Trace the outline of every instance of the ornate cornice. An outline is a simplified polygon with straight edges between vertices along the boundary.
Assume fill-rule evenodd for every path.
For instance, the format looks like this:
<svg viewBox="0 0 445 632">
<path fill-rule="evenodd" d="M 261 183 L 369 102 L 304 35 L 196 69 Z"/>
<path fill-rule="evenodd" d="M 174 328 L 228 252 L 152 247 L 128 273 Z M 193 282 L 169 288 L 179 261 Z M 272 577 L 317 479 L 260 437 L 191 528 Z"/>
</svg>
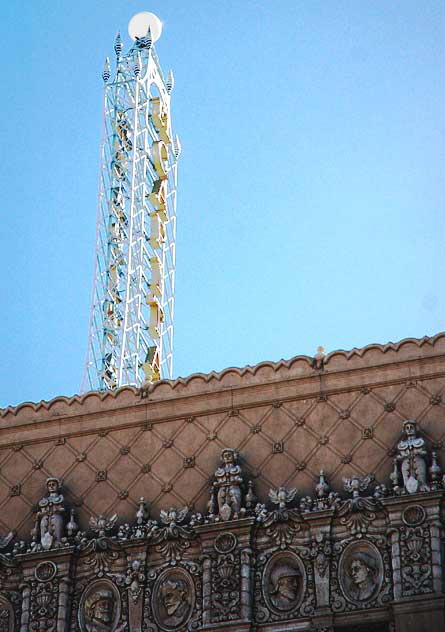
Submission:
<svg viewBox="0 0 445 632">
<path fill-rule="evenodd" d="M 420 338 L 406 338 L 396 343 L 372 344 L 350 350 L 336 350 L 324 356 L 322 368 L 314 366 L 314 358 L 306 355 L 298 355 L 288 360 L 273 361 L 265 361 L 252 366 L 248 365 L 242 368 L 230 367 L 218 372 L 202 373 L 194 373 L 187 377 L 174 380 L 161 380 L 138 389 L 126 386 L 112 391 L 92 391 L 82 395 L 60 396 L 48 401 L 28 402 L 0 409 L 0 418 L 17 417 L 21 413 L 51 412 L 56 417 L 67 415 L 95 412 L 101 404 L 111 408 L 130 406 L 140 403 L 140 396 L 158 399 L 178 394 L 184 396 L 221 389 L 226 389 L 254 385 L 281 380 L 313 377 L 317 375 L 372 367 L 392 363 L 445 354 L 445 332 L 441 332 L 433 336 Z"/>
</svg>

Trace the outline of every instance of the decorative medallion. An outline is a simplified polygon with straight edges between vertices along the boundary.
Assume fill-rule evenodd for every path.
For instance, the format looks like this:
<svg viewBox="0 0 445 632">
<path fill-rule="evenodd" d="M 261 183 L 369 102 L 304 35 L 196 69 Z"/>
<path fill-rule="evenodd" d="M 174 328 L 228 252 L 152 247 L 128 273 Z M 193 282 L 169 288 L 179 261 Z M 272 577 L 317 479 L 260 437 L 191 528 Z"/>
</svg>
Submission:
<svg viewBox="0 0 445 632">
<path fill-rule="evenodd" d="M 228 553 L 232 551 L 236 547 L 237 539 L 235 535 L 229 532 L 225 532 L 225 533 L 218 535 L 215 540 L 215 549 L 220 553 Z"/>
<path fill-rule="evenodd" d="M 423 507 L 419 505 L 411 505 L 404 510 L 402 515 L 402 519 L 404 523 L 408 526 L 413 527 L 417 526 L 423 523 L 425 519 L 426 515 L 425 511 Z"/>
<path fill-rule="evenodd" d="M 294 610 L 300 606 L 306 589 L 306 573 L 302 561 L 294 554 L 290 552 L 280 552 L 273 555 L 269 560 L 265 567 L 262 583 L 263 595 L 267 605 L 273 612 L 280 614 Z"/>
<path fill-rule="evenodd" d="M 168 632 L 184 626 L 189 620 L 194 608 L 195 602 L 195 593 L 193 581 L 187 571 L 181 568 L 165 569 L 159 576 L 154 587 L 152 597 L 152 607 L 154 618 L 159 627 Z"/>
<path fill-rule="evenodd" d="M 40 582 L 47 582 L 52 580 L 55 576 L 57 572 L 57 567 L 53 562 L 49 561 L 43 561 L 45 562 L 40 562 L 37 566 L 35 570 L 35 575 L 36 579 Z"/>
<path fill-rule="evenodd" d="M 353 542 L 346 547 L 341 557 L 339 565 L 339 582 L 344 595 L 351 602 L 358 604 L 362 604 L 370 601 L 376 598 L 381 588 L 383 580 L 383 562 L 378 549 L 372 544 L 364 540 Z"/>
<path fill-rule="evenodd" d="M 82 632 L 114 632 L 119 622 L 121 610 L 121 601 L 118 589 L 112 582 L 106 579 L 95 581 L 86 588 L 81 597 L 78 614 L 79 625 Z"/>
</svg>

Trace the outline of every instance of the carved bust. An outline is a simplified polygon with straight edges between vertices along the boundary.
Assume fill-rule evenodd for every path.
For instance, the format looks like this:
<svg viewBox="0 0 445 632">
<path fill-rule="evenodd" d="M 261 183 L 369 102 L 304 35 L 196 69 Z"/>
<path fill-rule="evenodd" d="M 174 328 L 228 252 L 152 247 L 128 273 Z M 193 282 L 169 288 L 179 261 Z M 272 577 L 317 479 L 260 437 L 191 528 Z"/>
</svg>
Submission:
<svg viewBox="0 0 445 632">
<path fill-rule="evenodd" d="M 357 552 L 350 560 L 348 572 L 350 577 L 349 591 L 352 598 L 359 601 L 365 601 L 370 599 L 374 596 L 378 586 L 378 566 L 375 559 L 369 554 L 362 552 Z"/>
<path fill-rule="evenodd" d="M 305 588 L 305 575 L 303 567 L 300 560 L 292 554 L 288 553 L 278 553 L 270 559 L 265 569 L 263 583 L 263 589 L 265 600 L 272 609 L 279 612 L 288 612 L 294 609 L 300 604 Z"/>
<path fill-rule="evenodd" d="M 107 588 L 101 588 L 92 594 L 85 604 L 85 621 L 87 632 L 111 632 L 113 624 L 114 602 L 114 597 L 112 591 Z"/>
<path fill-rule="evenodd" d="M 188 615 L 190 610 L 188 587 L 185 581 L 181 579 L 171 580 L 167 579 L 160 585 L 160 600 L 163 607 L 164 613 L 163 623 L 170 627 L 176 627 L 180 625 Z"/>
<path fill-rule="evenodd" d="M 366 602 L 376 598 L 382 584 L 383 578 L 383 563 L 380 555 L 378 551 L 373 545 L 368 542 L 363 541 L 353 543 L 348 546 L 343 553 L 339 569 L 340 576 L 339 577 L 343 591 L 348 600 L 358 603 Z"/>
<path fill-rule="evenodd" d="M 156 620 L 160 627 L 167 630 L 175 629 L 184 625 L 190 616 L 194 605 L 194 589 L 189 575 L 182 569 L 169 569 L 162 573 L 159 577 L 153 592 L 153 609 Z"/>
<path fill-rule="evenodd" d="M 298 599 L 301 575 L 299 571 L 288 563 L 275 565 L 270 575 L 270 599 L 272 603 L 277 609 L 286 611 L 292 609 Z"/>
<path fill-rule="evenodd" d="M 120 599 L 119 594 L 115 586 L 108 580 L 99 580 L 90 585 L 83 593 L 79 609 L 79 621 L 82 632 L 118 632 L 117 627 L 120 615 Z"/>
</svg>

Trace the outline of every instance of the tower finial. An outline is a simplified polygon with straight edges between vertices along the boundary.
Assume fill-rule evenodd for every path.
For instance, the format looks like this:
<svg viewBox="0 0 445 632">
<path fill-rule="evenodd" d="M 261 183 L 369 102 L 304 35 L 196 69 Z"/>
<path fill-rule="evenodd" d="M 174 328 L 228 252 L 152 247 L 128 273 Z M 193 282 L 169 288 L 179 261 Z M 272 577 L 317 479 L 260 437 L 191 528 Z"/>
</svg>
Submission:
<svg viewBox="0 0 445 632">
<path fill-rule="evenodd" d="M 110 65 L 110 61 L 108 56 L 105 60 L 104 66 L 102 74 L 103 81 L 106 83 L 109 79 L 111 74 Z"/>
<path fill-rule="evenodd" d="M 116 56 L 119 60 L 122 50 L 122 42 L 120 32 L 117 32 L 115 40 L 114 48 L 116 55 Z"/>
</svg>

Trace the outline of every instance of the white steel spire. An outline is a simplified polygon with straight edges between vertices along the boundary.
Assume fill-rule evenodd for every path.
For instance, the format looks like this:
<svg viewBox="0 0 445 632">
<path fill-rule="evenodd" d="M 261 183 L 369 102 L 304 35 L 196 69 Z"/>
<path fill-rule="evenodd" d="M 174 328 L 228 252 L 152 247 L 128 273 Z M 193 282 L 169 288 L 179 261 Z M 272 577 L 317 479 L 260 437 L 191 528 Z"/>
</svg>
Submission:
<svg viewBox="0 0 445 632">
<path fill-rule="evenodd" d="M 177 162 L 181 147 L 178 137 L 173 137 L 170 116 L 170 96 L 173 86 L 173 73 L 164 79 L 153 44 L 161 36 L 162 24 L 154 14 L 145 12 L 132 17 L 128 29 L 134 43 L 128 53 L 122 55 L 123 45 L 119 32 L 115 41 L 116 65 L 113 79 L 110 62 L 106 59 L 102 75 L 105 84 L 104 107 L 104 132 L 102 145 L 96 243 L 95 271 L 87 359 L 81 391 L 114 389 L 124 385 L 139 385 L 143 382 L 172 377 Z"/>
</svg>

